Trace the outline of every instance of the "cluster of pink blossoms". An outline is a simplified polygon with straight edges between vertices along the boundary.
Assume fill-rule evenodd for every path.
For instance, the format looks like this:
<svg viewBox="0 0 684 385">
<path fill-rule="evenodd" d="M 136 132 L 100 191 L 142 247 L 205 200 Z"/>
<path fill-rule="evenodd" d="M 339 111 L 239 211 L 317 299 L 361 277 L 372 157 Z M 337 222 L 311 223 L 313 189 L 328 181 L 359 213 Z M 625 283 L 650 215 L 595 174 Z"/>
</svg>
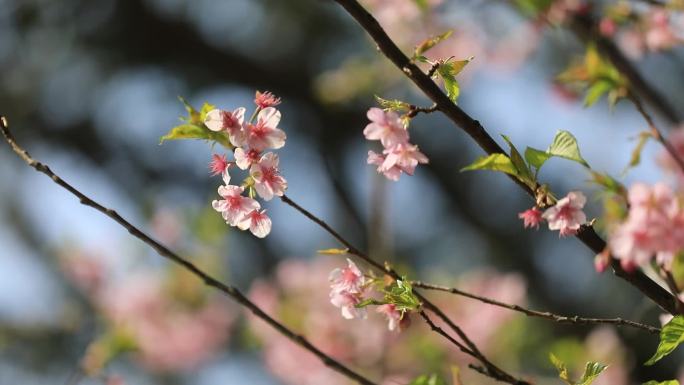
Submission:
<svg viewBox="0 0 684 385">
<path fill-rule="evenodd" d="M 384 148 L 382 154 L 378 154 L 373 151 L 369 151 L 367 162 L 377 166 L 377 171 L 389 179 L 397 182 L 402 172 L 412 176 L 415 169 L 418 164 L 424 164 L 428 163 L 428 158 L 418 150 L 418 146 L 414 145 L 409 142 L 409 133 L 398 114 L 393 111 L 384 111 L 376 107 L 368 109 L 367 116 L 371 122 L 365 128 L 363 132 L 366 140 L 379 140 Z"/>
<path fill-rule="evenodd" d="M 278 155 L 272 152 L 263 152 L 268 149 L 279 149 L 285 145 L 286 135 L 278 126 L 282 115 L 274 106 L 280 104 L 280 99 L 269 92 L 261 93 L 257 91 L 255 99 L 256 110 L 249 121 L 245 121 L 245 108 L 241 107 L 231 112 L 219 109 L 208 112 L 204 123 L 211 131 L 226 132 L 232 145 L 235 146 L 234 161 L 229 162 L 225 156 L 214 155 L 209 167 L 214 175 L 222 174 L 224 184 L 217 189 L 222 199 L 212 201 L 212 207 L 222 214 L 224 220 L 230 225 L 245 230 L 249 229 L 255 236 L 262 238 L 270 233 L 272 224 L 270 219 L 254 197 L 257 194 L 267 202 L 275 196 L 282 196 L 287 188 L 287 180 L 280 174 Z M 243 170 L 248 170 L 249 174 L 240 186 L 230 184 L 231 178 L 228 170 L 234 165 Z M 247 196 L 242 195 L 247 191 Z"/>
<path fill-rule="evenodd" d="M 517 216 L 524 221 L 525 228 L 532 227 L 538 228 L 543 219 L 547 221 L 550 230 L 558 230 L 560 236 L 574 235 L 586 221 L 586 216 L 582 209 L 586 202 L 586 198 L 582 192 L 577 191 L 573 192 L 569 192 L 567 196 L 557 201 L 555 205 L 547 209 L 543 212 L 536 207 L 526 210 Z"/>
<path fill-rule="evenodd" d="M 669 268 L 675 254 L 684 249 L 684 211 L 679 200 L 670 187 L 662 183 L 651 186 L 639 183 L 631 186 L 628 193 L 629 212 L 625 221 L 615 228 L 609 239 L 609 246 L 612 253 L 626 270 L 632 270 L 638 266 L 649 263 L 654 256 L 661 266 Z"/>
<path fill-rule="evenodd" d="M 344 268 L 337 268 L 332 271 L 329 276 L 329 280 L 331 284 L 330 301 L 333 305 L 341 309 L 341 314 L 345 319 L 366 318 L 366 312 L 365 308 L 358 308 L 357 305 L 363 301 L 365 292 L 370 283 L 353 261 L 347 258 L 348 266 Z M 388 322 L 388 328 L 390 331 L 399 330 L 403 328 L 408 320 L 401 311 L 397 310 L 396 305 L 392 304 L 382 304 L 377 307 L 376 311 L 385 316 Z"/>
</svg>

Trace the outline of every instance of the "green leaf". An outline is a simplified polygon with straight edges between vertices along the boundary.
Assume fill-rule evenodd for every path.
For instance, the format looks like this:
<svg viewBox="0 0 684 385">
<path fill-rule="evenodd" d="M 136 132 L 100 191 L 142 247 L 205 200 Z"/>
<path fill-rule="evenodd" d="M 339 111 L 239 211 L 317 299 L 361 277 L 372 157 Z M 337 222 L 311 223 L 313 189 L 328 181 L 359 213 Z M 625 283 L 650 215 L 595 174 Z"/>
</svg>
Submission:
<svg viewBox="0 0 684 385">
<path fill-rule="evenodd" d="M 589 107 L 595 103 L 602 95 L 610 91 L 615 88 L 615 84 L 611 82 L 604 80 L 599 80 L 590 86 L 585 97 L 584 102 L 584 107 Z"/>
<path fill-rule="evenodd" d="M 527 147 L 525 151 L 525 158 L 528 164 L 538 170 L 542 167 L 542 165 L 552 156 L 544 151 L 529 147 Z"/>
<path fill-rule="evenodd" d="M 414 59 L 424 55 L 424 53 L 431 49 L 442 41 L 446 39 L 452 35 L 453 30 L 449 30 L 439 35 L 432 36 L 422 42 L 415 48 L 414 55 Z M 426 2 L 426 0 L 421 1 Z"/>
<path fill-rule="evenodd" d="M 379 96 L 375 95 L 376 102 L 385 110 L 391 110 L 399 112 L 408 111 L 410 110 L 410 104 L 406 102 L 395 99 L 385 99 Z"/>
<path fill-rule="evenodd" d="M 637 145 L 635 147 L 632 152 L 629 164 L 627 166 L 623 172 L 625 172 L 629 169 L 635 167 L 640 163 L 641 155 L 643 149 L 648 141 L 652 136 L 651 132 L 645 131 L 639 134 Z"/>
<path fill-rule="evenodd" d="M 518 171 L 508 156 L 504 154 L 492 154 L 492 155 L 481 157 L 470 165 L 463 168 L 459 171 L 484 170 L 488 170 L 499 171 L 516 176 L 518 176 Z"/>
<path fill-rule="evenodd" d="M 668 380 L 660 382 L 653 380 L 652 380 L 642 384 L 645 385 L 680 385 L 679 381 L 677 380 Z"/>
<path fill-rule="evenodd" d="M 551 362 L 558 371 L 559 373 L 559 378 L 568 383 L 570 383 L 570 381 L 568 377 L 568 371 L 566 365 L 552 353 L 550 353 L 549 357 Z"/>
<path fill-rule="evenodd" d="M 568 370 L 566 365 L 552 353 L 550 353 L 550 360 L 559 372 L 559 378 L 570 385 L 590 385 L 608 366 L 597 362 L 588 362 L 586 363 L 584 372 L 581 378 L 577 383 L 570 380 Z"/>
<path fill-rule="evenodd" d="M 160 144 L 167 140 L 192 139 L 203 139 L 217 142 L 227 148 L 231 148 L 233 147 L 229 141 L 227 133 L 223 132 L 215 132 L 210 130 L 203 125 L 202 126 L 191 124 L 183 124 L 173 128 L 165 135 L 161 137 Z"/>
<path fill-rule="evenodd" d="M 523 182 L 534 185 L 535 181 L 528 166 L 522 156 L 517 149 L 506 135 L 502 135 L 503 139 L 506 141 L 509 146 L 510 150 L 510 158 L 513 164 L 518 172 L 518 175 Z"/>
<path fill-rule="evenodd" d="M 422 375 L 418 377 L 409 383 L 409 385 L 447 385 L 445 381 L 440 377 L 436 374 L 432 374 L 430 375 Z"/>
<path fill-rule="evenodd" d="M 652 365 L 667 355 L 674 351 L 676 347 L 684 341 L 684 316 L 680 315 L 677 315 L 661 329 L 660 336 L 660 341 L 655 354 L 644 364 L 648 366 Z"/>
<path fill-rule="evenodd" d="M 394 304 L 398 311 L 407 311 L 416 310 L 422 305 L 414 293 L 413 295 L 412 287 L 408 281 L 404 280 L 395 280 L 389 287 L 384 290 L 384 302 Z"/>
<path fill-rule="evenodd" d="M 446 93 L 452 102 L 456 103 L 460 93 L 460 87 L 458 82 L 455 78 L 472 59 L 472 57 L 467 59 L 456 61 L 448 61 L 441 64 L 437 67 L 436 73 L 444 82 Z"/>
<path fill-rule="evenodd" d="M 361 308 L 366 307 L 370 305 L 382 305 L 385 303 L 384 302 L 376 300 L 376 299 L 369 298 L 362 301 L 355 305 L 356 308 Z"/>
<path fill-rule="evenodd" d="M 590 171 L 592 177 L 591 182 L 592 182 L 602 187 L 605 191 L 616 194 L 626 196 L 626 190 L 623 184 L 618 181 L 614 178 L 607 174 L 593 171 Z"/>
<path fill-rule="evenodd" d="M 327 249 L 317 250 L 317 254 L 326 255 L 344 255 L 348 254 L 349 250 L 348 248 L 341 249 L 337 248 L 331 248 Z"/>
<path fill-rule="evenodd" d="M 607 365 L 602 364 L 597 362 L 587 362 L 585 368 L 584 372 L 580 380 L 574 385 L 588 385 L 592 384 L 595 379 L 607 368 Z"/>
<path fill-rule="evenodd" d="M 200 125 L 204 122 L 200 118 L 200 113 L 191 106 L 183 97 L 179 96 L 178 97 L 178 98 L 183 104 L 188 114 L 188 118 L 181 119 L 187 122 L 187 123 Z"/>
<path fill-rule="evenodd" d="M 577 142 L 574 136 L 567 131 L 560 130 L 556 135 L 551 145 L 547 150 L 547 153 L 553 156 L 560 157 L 577 162 L 588 168 L 590 168 L 588 164 L 581 156 Z"/>
</svg>

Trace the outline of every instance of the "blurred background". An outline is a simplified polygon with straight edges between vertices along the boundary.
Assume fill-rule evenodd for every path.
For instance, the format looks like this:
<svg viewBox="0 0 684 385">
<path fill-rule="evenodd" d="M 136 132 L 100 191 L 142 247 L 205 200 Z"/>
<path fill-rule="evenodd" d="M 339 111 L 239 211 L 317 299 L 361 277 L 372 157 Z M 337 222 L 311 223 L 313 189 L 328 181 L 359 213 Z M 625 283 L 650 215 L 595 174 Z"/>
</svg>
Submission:
<svg viewBox="0 0 684 385">
<path fill-rule="evenodd" d="M 316 256 L 316 250 L 339 246 L 320 228 L 276 199 L 265 204 L 273 220 L 273 231 L 264 241 L 225 225 L 210 204 L 221 181 L 207 172 L 213 149 L 202 141 L 169 141 L 159 146 L 159 140 L 185 113 L 179 95 L 197 107 L 206 101 L 228 110 L 252 104 L 255 90 L 270 91 L 283 99 L 281 128 L 288 133 L 287 145 L 279 151 L 282 171 L 289 183 L 288 195 L 379 260 L 390 260 L 413 278 L 468 289 L 514 303 L 568 315 L 627 318 L 658 325 L 659 309 L 620 279 L 593 271 L 593 254 L 572 237 L 559 239 L 555 232 L 524 230 L 516 214 L 532 206 L 529 198 L 503 175 L 485 172 L 458 173 L 482 152 L 458 129 L 438 114 L 414 118 L 410 134 L 431 162 L 395 183 L 387 181 L 365 162 L 367 150 L 376 148 L 361 135 L 375 95 L 430 105 L 378 52 L 362 30 L 331 0 L 0 0 L 0 113 L 6 115 L 19 142 L 71 184 L 225 280 L 243 289 L 273 314 L 330 352 L 382 384 L 403 384 L 424 372 L 448 373 L 450 365 L 461 365 L 465 384 L 489 384 L 488 380 L 466 370 L 468 361 L 430 332 L 419 318 L 403 333 L 389 332 L 381 318 L 345 321 L 328 301 L 327 272 L 346 263 L 340 258 Z M 339 376 L 185 274 L 173 268 L 111 220 L 84 206 L 44 176 L 25 166 L 5 145 L 0 149 L 0 384 L 346 384 Z M 594 168 L 620 177 L 644 123 L 631 105 L 621 102 L 611 112 L 604 100 L 588 110 L 553 80 L 585 46 L 564 27 L 549 28 L 506 1 L 452 1 L 370 0 L 365 2 L 405 52 L 433 33 L 454 29 L 454 35 L 431 53 L 431 57 L 475 57 L 459 78 L 463 87 L 458 104 L 498 139 L 505 133 L 520 147 L 546 148 L 559 128 L 576 135 L 584 157 Z M 547 356 L 551 350 L 577 369 L 590 359 L 610 364 L 603 384 L 628 384 L 676 377 L 679 354 L 651 368 L 640 366 L 656 348 L 658 338 L 638 330 L 555 324 L 493 309 L 465 299 L 436 294 L 432 295 L 501 366 L 542 383 L 558 383 Z M 664 52 L 630 41 L 631 56 L 644 77 L 670 101 L 683 101 L 682 51 L 675 47 Z M 560 196 L 571 190 L 593 191 L 585 171 L 574 163 L 552 159 L 541 175 Z M 660 149 L 648 143 L 640 166 L 621 177 L 625 183 L 658 181 L 665 177 L 654 161 Z M 588 217 L 601 215 L 600 203 L 590 197 Z"/>
</svg>

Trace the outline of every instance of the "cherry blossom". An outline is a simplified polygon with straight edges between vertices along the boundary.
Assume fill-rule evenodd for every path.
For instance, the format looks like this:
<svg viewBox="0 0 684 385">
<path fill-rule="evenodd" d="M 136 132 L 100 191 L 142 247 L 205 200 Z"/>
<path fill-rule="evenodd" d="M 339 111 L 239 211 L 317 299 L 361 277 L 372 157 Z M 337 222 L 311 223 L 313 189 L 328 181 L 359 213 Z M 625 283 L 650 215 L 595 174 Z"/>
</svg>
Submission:
<svg viewBox="0 0 684 385">
<path fill-rule="evenodd" d="M 252 164 L 257 163 L 260 159 L 260 153 L 254 149 L 250 149 L 246 151 L 239 147 L 234 150 L 235 163 L 238 167 L 243 170 L 249 169 Z"/>
<path fill-rule="evenodd" d="M 586 202 L 586 198 L 582 192 L 571 192 L 565 197 L 559 200 L 554 206 L 549 208 L 542 214 L 542 218 L 547 220 L 550 230 L 560 230 L 560 236 L 574 235 L 579 230 L 580 226 L 586 222 L 586 216 L 582 210 Z"/>
<path fill-rule="evenodd" d="M 267 91 L 263 93 L 259 92 L 261 91 L 256 91 L 254 102 L 260 109 L 264 109 L 270 107 L 275 107 L 281 103 L 281 99 L 277 97 L 270 92 Z"/>
<path fill-rule="evenodd" d="M 344 268 L 335 268 L 329 275 L 329 280 L 331 284 L 331 288 L 333 292 L 346 292 L 358 294 L 362 293 L 364 290 L 364 286 L 366 283 L 364 275 L 354 262 L 350 259 L 347 259 L 348 266 Z"/>
<path fill-rule="evenodd" d="M 382 166 L 386 158 L 383 155 L 375 153 L 374 151 L 369 151 L 368 156 L 367 163 L 378 166 L 377 171 L 382 174 L 387 178 L 394 181 L 398 181 L 402 171 L 399 167 L 395 165 L 388 169 L 384 169 Z"/>
<path fill-rule="evenodd" d="M 287 181 L 280 175 L 278 167 L 279 159 L 277 155 L 271 152 L 269 152 L 262 156 L 258 163 L 252 164 L 250 170 L 250 174 L 254 181 L 254 187 L 259 195 L 266 201 L 270 200 L 275 196 L 282 196 L 287 188 Z"/>
<path fill-rule="evenodd" d="M 218 187 L 218 194 L 224 199 L 212 201 L 212 206 L 215 210 L 221 212 L 224 220 L 232 226 L 236 226 L 242 221 L 244 216 L 249 213 L 260 208 L 259 204 L 256 200 L 240 195 L 245 191 L 243 187 L 231 185 L 227 185 Z"/>
<path fill-rule="evenodd" d="M 212 159 L 209 165 L 210 171 L 212 176 L 214 176 L 225 173 L 230 164 L 227 160 L 226 155 L 213 154 Z"/>
<path fill-rule="evenodd" d="M 400 324 L 402 320 L 403 316 L 401 312 L 396 309 L 396 305 L 392 304 L 384 304 L 377 307 L 376 310 L 379 313 L 385 315 L 388 322 L 388 328 L 390 331 L 399 330 L 400 328 Z"/>
<path fill-rule="evenodd" d="M 380 140 L 382 145 L 387 148 L 407 142 L 409 138 L 408 132 L 405 128 L 397 114 L 392 111 L 386 112 L 379 108 L 373 107 L 368 110 L 367 117 L 371 122 L 366 127 L 363 132 L 367 140 Z"/>
<path fill-rule="evenodd" d="M 257 208 L 245 214 L 240 220 L 237 225 L 241 230 L 245 230 L 249 229 L 252 234 L 259 238 L 264 238 L 270 233 L 272 225 L 271 219 L 265 214 L 267 210 L 261 210 L 261 211 Z"/>
<path fill-rule="evenodd" d="M 245 124 L 243 132 L 241 137 L 237 139 L 234 145 L 239 146 L 245 145 L 249 148 L 260 152 L 268 148 L 277 149 L 284 146 L 286 138 L 286 134 L 281 129 L 277 128 L 281 118 L 281 113 L 276 109 L 272 107 L 267 107 L 259 112 L 257 116 L 257 122 L 253 124 L 249 123 Z"/>
<path fill-rule="evenodd" d="M 524 221 L 524 228 L 531 228 L 533 227 L 538 228 L 543 219 L 542 218 L 542 212 L 536 207 L 527 210 L 523 212 L 518 214 L 518 217 Z"/>
<path fill-rule="evenodd" d="M 663 183 L 659 183 L 651 187 L 640 183 L 636 183 L 630 187 L 628 195 L 629 212 L 625 221 L 615 228 L 610 237 L 609 242 L 611 250 L 616 258 L 621 260 L 621 264 L 627 269 L 646 264 L 655 256 L 657 262 L 668 269 L 675 254 L 684 248 L 684 214 L 677 198 L 669 187 Z"/>
<path fill-rule="evenodd" d="M 341 314 L 345 319 L 366 318 L 366 312 L 365 308 L 358 308 L 355 306 L 361 302 L 361 297 L 347 291 L 336 292 L 332 291 L 330 297 L 330 302 L 335 306 L 341 309 Z"/>
<path fill-rule="evenodd" d="M 385 149 L 382 153 L 386 155 L 381 167 L 384 170 L 389 170 L 397 166 L 400 170 L 409 175 L 413 175 L 415 168 L 418 164 L 427 164 L 429 161 L 427 157 L 418 150 L 418 146 L 407 143 L 400 143 L 389 149 Z"/>
<path fill-rule="evenodd" d="M 207 127 L 208 128 L 213 131 L 227 131 L 232 142 L 234 141 L 231 139 L 241 131 L 244 122 L 245 108 L 241 107 L 231 112 L 219 109 L 215 109 L 208 112 L 204 122 Z"/>
</svg>

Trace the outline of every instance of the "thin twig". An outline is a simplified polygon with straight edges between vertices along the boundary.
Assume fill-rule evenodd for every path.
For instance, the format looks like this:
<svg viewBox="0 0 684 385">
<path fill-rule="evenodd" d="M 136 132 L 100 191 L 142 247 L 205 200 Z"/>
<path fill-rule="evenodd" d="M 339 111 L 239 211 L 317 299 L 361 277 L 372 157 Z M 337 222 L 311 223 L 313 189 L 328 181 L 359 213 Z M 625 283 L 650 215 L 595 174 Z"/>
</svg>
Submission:
<svg viewBox="0 0 684 385">
<path fill-rule="evenodd" d="M 650 114 L 645 109 L 640 99 L 634 94 L 630 92 L 627 97 L 635 106 L 637 110 L 644 119 L 648 125 L 652 136 L 661 143 L 669 154 L 675 161 L 682 171 L 684 173 L 684 161 L 680 155 L 670 142 L 665 138 L 660 130 L 659 130 Z"/>
<path fill-rule="evenodd" d="M 414 83 L 421 91 L 437 105 L 437 109 L 443 113 L 457 126 L 467 134 L 488 154 L 505 153 L 495 140 L 490 136 L 479 122 L 471 117 L 451 101 L 443 91 L 419 68 L 403 53 L 383 29 L 375 18 L 369 13 L 355 0 L 333 0 L 343 7 L 372 38 L 382 53 Z M 611 263 L 614 274 L 633 285 L 663 309 L 672 314 L 677 314 L 674 297 L 666 290 L 640 271 L 630 272 L 625 271 L 618 263 Z M 606 247 L 606 243 L 594 230 L 592 226 L 583 226 L 575 236 L 596 254 L 602 252 Z M 508 175 L 516 184 L 534 198 L 534 191 L 514 177 Z"/>
<path fill-rule="evenodd" d="M 518 305 L 501 302 L 493 299 L 463 291 L 457 288 L 426 283 L 419 281 L 411 281 L 412 286 L 429 290 L 441 291 L 473 299 L 488 304 L 504 308 L 522 313 L 528 316 L 544 318 L 559 323 L 588 324 L 610 324 L 618 326 L 627 326 L 642 329 L 654 334 L 658 334 L 661 330 L 659 328 L 629 320 L 618 318 L 605 319 L 599 318 L 588 318 L 576 316 L 564 316 L 552 313 L 532 310 Z"/>
<path fill-rule="evenodd" d="M 208 286 L 218 290 L 249 310 L 256 316 L 268 324 L 293 342 L 317 356 L 326 366 L 363 385 L 376 385 L 375 383 L 362 376 L 320 350 L 310 343 L 307 339 L 291 330 L 284 325 L 267 314 L 235 287 L 223 283 L 202 270 L 190 261 L 180 256 L 149 236 L 126 220 L 115 211 L 102 205 L 88 197 L 54 173 L 48 166 L 32 158 L 27 151 L 17 143 L 9 130 L 6 119 L 0 116 L 0 128 L 5 139 L 15 153 L 31 167 L 47 176 L 60 186 L 78 198 L 81 204 L 91 207 L 109 217 L 126 229 L 130 234 L 139 239 L 155 250 L 161 256 L 181 266 L 200 279 Z"/>
<path fill-rule="evenodd" d="M 408 117 L 412 118 L 416 116 L 420 113 L 422 113 L 429 114 L 434 112 L 437 111 L 437 106 L 438 105 L 434 104 L 432 106 L 428 107 L 421 107 L 413 105 L 410 105 L 409 110 L 407 114 Z"/>
</svg>

